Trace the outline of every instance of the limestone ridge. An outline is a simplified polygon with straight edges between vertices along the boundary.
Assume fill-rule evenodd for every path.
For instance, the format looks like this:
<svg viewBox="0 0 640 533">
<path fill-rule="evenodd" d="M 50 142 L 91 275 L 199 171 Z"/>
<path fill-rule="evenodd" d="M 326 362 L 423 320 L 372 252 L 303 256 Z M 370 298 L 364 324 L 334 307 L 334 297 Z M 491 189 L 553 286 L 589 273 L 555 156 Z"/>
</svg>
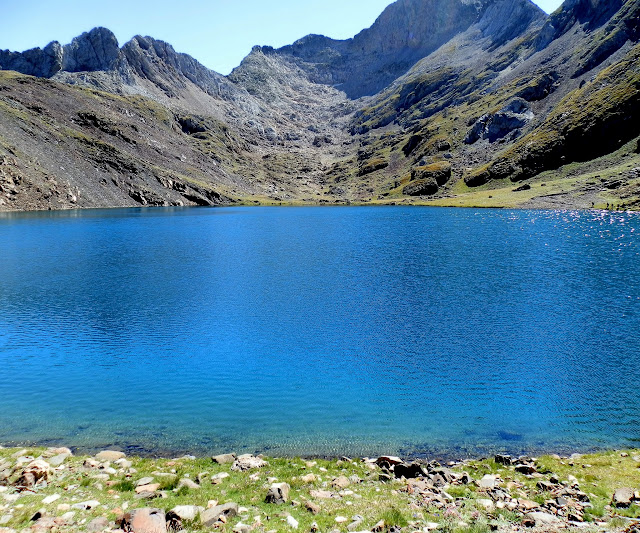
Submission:
<svg viewBox="0 0 640 533">
<path fill-rule="evenodd" d="M 309 35 L 288 46 L 277 49 L 265 46 L 258 49 L 264 53 L 288 56 L 307 72 L 313 82 L 334 85 L 352 98 L 376 94 L 405 72 L 419 60 L 423 58 L 475 23 L 479 23 L 485 33 L 495 39 L 497 45 L 518 36 L 533 23 L 544 21 L 545 13 L 529 0 L 400 0 L 387 7 L 374 24 L 351 39 L 341 41 L 318 35 Z"/>
<path fill-rule="evenodd" d="M 54 41 L 43 49 L 37 48 L 21 53 L 0 51 L 0 70 L 12 70 L 37 77 L 54 78 L 71 84 L 78 78 L 72 75 L 82 73 L 107 72 L 116 74 L 114 80 L 129 85 L 135 84 L 134 74 L 153 83 L 169 97 L 175 97 L 179 91 L 186 87 L 185 80 L 191 81 L 207 94 L 229 98 L 231 92 L 230 85 L 226 78 L 206 68 L 189 55 L 177 53 L 170 44 L 148 37 L 136 36 L 121 48 L 114 34 L 109 29 L 98 27 L 73 39 L 71 43 L 63 46 Z M 117 86 L 105 87 L 117 93 Z"/>
</svg>

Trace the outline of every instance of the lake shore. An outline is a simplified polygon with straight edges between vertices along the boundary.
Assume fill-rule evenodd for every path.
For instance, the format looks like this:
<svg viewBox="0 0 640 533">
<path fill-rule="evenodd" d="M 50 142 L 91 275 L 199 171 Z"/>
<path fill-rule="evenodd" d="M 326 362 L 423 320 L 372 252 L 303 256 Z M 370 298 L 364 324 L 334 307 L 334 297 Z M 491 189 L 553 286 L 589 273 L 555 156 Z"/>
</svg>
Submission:
<svg viewBox="0 0 640 533">
<path fill-rule="evenodd" d="M 623 450 L 571 456 L 513 457 L 501 455 L 488 459 L 441 463 L 426 460 L 407 462 L 395 457 L 322 459 L 279 458 L 229 454 L 212 457 L 142 458 L 107 449 L 94 455 L 74 455 L 69 448 L 0 448 L 0 533 L 10 533 L 27 529 L 38 532 L 77 531 L 132 531 L 136 533 L 158 533 L 170 530 L 247 532 L 308 531 L 334 532 L 387 531 L 401 532 L 568 531 L 640 531 L 640 450 Z"/>
</svg>

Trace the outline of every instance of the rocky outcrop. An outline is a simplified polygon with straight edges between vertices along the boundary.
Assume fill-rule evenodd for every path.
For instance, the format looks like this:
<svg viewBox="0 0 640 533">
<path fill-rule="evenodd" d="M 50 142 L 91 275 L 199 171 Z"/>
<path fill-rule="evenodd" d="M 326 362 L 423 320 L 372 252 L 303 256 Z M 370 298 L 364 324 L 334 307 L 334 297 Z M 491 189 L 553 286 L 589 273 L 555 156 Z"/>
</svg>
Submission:
<svg viewBox="0 0 640 533">
<path fill-rule="evenodd" d="M 18 52 L 0 51 L 0 70 L 11 70 L 38 77 L 51 77 L 62 68 L 63 52 L 63 48 L 59 43 L 54 41 L 46 46 L 44 49 L 36 48 L 20 53 Z"/>
<path fill-rule="evenodd" d="M 519 133 L 519 129 L 525 126 L 534 116 L 528 104 L 525 100 L 516 97 L 496 113 L 484 115 L 477 120 L 467 134 L 464 141 L 467 144 L 472 144 L 481 139 L 486 139 L 490 142 L 494 142 L 511 134 L 513 138 Z"/>
<path fill-rule="evenodd" d="M 63 52 L 61 70 L 69 72 L 102 71 L 110 70 L 115 67 L 116 63 L 121 57 L 119 45 L 115 35 L 108 29 L 98 27 L 73 39 L 71 43 L 63 47 Z"/>
<path fill-rule="evenodd" d="M 275 50 L 269 47 L 261 47 L 264 53 L 282 55 L 292 58 L 309 76 L 313 82 L 334 85 L 342 90 L 351 98 L 376 94 L 397 78 L 408 71 L 418 60 L 422 59 L 460 33 L 477 23 L 484 35 L 494 40 L 496 46 L 519 35 L 534 22 L 544 20 L 544 13 L 528 0 L 484 0 L 477 2 L 469 2 L 462 0 L 399 0 L 386 8 L 371 28 L 362 31 L 351 40 L 338 41 L 319 35 L 309 35 L 288 46 Z"/>
</svg>

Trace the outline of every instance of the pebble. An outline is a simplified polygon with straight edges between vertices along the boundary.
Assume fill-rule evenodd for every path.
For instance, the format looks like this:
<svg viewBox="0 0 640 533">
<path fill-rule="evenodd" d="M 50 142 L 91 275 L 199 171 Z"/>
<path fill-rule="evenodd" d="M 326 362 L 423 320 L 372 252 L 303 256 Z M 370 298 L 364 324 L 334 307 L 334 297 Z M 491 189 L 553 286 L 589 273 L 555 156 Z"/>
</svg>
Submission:
<svg viewBox="0 0 640 533">
<path fill-rule="evenodd" d="M 61 496 L 58 494 L 54 494 L 44 498 L 42 501 L 43 504 L 47 505 L 52 503 L 59 499 L 60 499 Z"/>
<path fill-rule="evenodd" d="M 85 510 L 90 510 L 101 505 L 99 501 L 95 500 L 90 500 L 88 501 L 80 502 L 72 505 L 71 507 L 76 509 Z"/>
<path fill-rule="evenodd" d="M 294 529 L 297 529 L 299 525 L 299 523 L 295 518 L 290 515 L 287 518 L 287 522 L 290 527 Z"/>
</svg>

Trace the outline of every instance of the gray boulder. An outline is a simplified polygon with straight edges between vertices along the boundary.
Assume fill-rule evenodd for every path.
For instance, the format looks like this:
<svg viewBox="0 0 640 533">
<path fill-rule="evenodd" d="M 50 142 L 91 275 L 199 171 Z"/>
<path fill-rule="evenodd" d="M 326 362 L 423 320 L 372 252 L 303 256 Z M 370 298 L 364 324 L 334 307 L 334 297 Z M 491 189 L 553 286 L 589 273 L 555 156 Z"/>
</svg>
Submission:
<svg viewBox="0 0 640 533">
<path fill-rule="evenodd" d="M 223 515 L 226 519 L 235 517 L 238 513 L 238 504 L 231 502 L 205 510 L 202 514 L 200 514 L 202 524 L 205 526 L 210 527 L 214 526 Z"/>
</svg>

